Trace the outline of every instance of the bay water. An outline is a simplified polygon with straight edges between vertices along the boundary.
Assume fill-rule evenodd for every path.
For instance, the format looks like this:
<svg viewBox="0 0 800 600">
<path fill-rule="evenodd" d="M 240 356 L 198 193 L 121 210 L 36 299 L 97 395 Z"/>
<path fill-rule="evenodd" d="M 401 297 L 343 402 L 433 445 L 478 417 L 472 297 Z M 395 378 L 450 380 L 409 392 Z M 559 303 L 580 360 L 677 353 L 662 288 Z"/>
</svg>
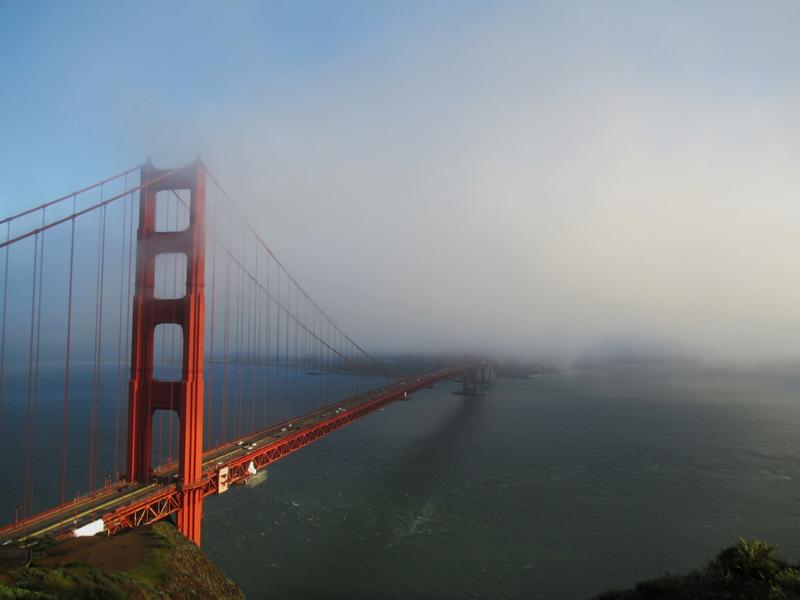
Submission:
<svg viewBox="0 0 800 600">
<path fill-rule="evenodd" d="M 758 537 L 780 546 L 780 554 L 794 561 L 800 556 L 800 376 L 792 367 L 743 369 L 672 363 L 581 370 L 493 382 L 488 396 L 466 397 L 451 394 L 458 385 L 446 382 L 383 409 L 275 464 L 261 484 L 244 486 L 206 501 L 202 548 L 252 598 L 588 598 L 610 588 L 627 587 L 642 579 L 697 568 L 740 537 Z"/>
</svg>

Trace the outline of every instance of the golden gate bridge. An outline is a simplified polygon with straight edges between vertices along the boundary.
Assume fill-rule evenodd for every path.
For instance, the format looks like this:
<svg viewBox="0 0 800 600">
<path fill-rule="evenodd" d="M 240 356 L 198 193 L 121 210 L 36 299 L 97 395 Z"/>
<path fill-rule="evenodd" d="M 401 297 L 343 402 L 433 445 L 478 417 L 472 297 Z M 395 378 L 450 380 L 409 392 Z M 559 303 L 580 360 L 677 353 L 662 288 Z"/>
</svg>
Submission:
<svg viewBox="0 0 800 600">
<path fill-rule="evenodd" d="M 206 165 L 200 159 L 178 169 L 156 169 L 150 162 L 0 220 L 2 280 L 0 339 L 0 471 L 4 486 L 0 506 L 0 544 L 26 542 L 44 535 L 61 536 L 117 532 L 173 516 L 180 531 L 199 545 L 204 497 L 224 492 L 283 457 L 392 402 L 445 379 L 461 377 L 465 394 L 474 394 L 489 375 L 488 365 L 475 360 L 417 373 L 401 373 L 362 348 L 323 311 L 274 254 Z"/>
</svg>

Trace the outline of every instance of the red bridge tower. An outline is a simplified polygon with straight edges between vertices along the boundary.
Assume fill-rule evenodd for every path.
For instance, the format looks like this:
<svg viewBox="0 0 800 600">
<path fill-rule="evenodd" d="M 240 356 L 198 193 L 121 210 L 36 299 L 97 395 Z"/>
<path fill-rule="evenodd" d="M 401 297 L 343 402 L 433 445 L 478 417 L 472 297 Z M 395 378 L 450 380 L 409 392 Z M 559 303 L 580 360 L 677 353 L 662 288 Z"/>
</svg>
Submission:
<svg viewBox="0 0 800 600">
<path fill-rule="evenodd" d="M 141 167 L 141 181 L 139 223 L 137 238 L 136 286 L 133 305 L 131 377 L 129 385 L 127 447 L 127 480 L 146 484 L 152 476 L 152 444 L 153 418 L 156 410 L 176 411 L 179 421 L 179 474 L 178 485 L 181 492 L 181 505 L 177 519 L 179 531 L 199 545 L 201 536 L 202 492 L 199 487 L 202 474 L 204 380 L 203 375 L 204 327 L 205 212 L 206 169 L 198 159 L 192 166 L 172 172 L 155 169 L 150 162 Z M 165 381 L 154 379 L 154 333 L 157 325 L 173 323 L 181 327 L 183 333 L 182 371 L 180 381 Z M 186 255 L 186 295 L 180 298 L 164 299 L 155 297 L 155 273 L 156 257 L 167 252 Z M 188 227 L 180 231 L 157 231 L 156 226 L 156 197 L 158 192 L 188 190 L 190 194 Z"/>
</svg>

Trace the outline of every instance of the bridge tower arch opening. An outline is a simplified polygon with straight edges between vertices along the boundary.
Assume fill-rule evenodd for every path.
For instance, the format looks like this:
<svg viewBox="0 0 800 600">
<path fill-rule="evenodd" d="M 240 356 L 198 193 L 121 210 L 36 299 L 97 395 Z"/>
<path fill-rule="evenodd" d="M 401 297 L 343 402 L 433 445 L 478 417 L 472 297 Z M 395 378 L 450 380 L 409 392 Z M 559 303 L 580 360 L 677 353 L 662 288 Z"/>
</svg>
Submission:
<svg viewBox="0 0 800 600">
<path fill-rule="evenodd" d="M 203 406 L 204 389 L 203 366 L 204 332 L 205 217 L 206 168 L 199 159 L 190 167 L 173 171 L 157 169 L 149 162 L 141 167 L 141 183 L 136 258 L 135 292 L 133 301 L 131 375 L 129 386 L 126 465 L 128 481 L 143 483 L 151 481 L 153 469 L 152 451 L 154 414 L 158 410 L 174 411 L 178 417 L 178 484 L 181 494 L 181 506 L 177 516 L 178 529 L 199 546 L 201 537 L 202 502 Z M 180 378 L 174 381 L 156 379 L 154 375 L 154 342 L 156 326 L 172 323 L 182 329 L 182 360 Z M 185 258 L 185 295 L 165 298 L 156 294 L 156 260 L 160 255 L 183 254 Z M 181 229 L 167 230 L 157 225 L 157 193 L 167 192 L 177 197 L 177 190 L 189 190 L 188 221 Z"/>
</svg>

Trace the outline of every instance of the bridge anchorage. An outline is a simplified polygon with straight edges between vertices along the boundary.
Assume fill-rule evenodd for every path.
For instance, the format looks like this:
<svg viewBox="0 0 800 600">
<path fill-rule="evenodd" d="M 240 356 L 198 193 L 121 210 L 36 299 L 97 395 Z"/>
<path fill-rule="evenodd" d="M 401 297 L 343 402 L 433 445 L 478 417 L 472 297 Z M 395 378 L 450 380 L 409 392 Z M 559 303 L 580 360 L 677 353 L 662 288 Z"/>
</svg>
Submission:
<svg viewBox="0 0 800 600">
<path fill-rule="evenodd" d="M 110 534 L 175 516 L 178 530 L 200 545 L 204 499 L 245 481 L 274 462 L 381 408 L 444 380 L 463 377 L 462 393 L 475 396 L 493 377 L 493 368 L 487 362 L 467 361 L 443 369 L 412 374 L 396 372 L 361 347 L 322 310 L 265 243 L 204 163 L 198 160 L 179 169 L 156 169 L 150 162 L 1 220 L 6 236 L 0 244 L 0 436 L 7 488 L 0 497 L 0 509 L 11 524 L 0 528 L 0 544 L 25 544 L 39 537 Z M 125 473 L 115 481 L 108 473 Z"/>
</svg>

